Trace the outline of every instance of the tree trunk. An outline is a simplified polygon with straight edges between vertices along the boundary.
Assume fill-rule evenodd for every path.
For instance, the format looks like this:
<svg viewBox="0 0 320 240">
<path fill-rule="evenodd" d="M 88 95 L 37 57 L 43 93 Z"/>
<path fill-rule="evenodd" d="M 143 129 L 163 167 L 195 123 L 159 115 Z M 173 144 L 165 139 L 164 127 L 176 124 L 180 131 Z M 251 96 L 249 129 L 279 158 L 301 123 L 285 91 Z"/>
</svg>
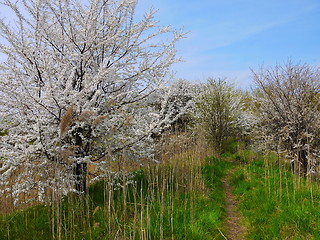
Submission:
<svg viewBox="0 0 320 240">
<path fill-rule="evenodd" d="M 307 151 L 305 150 L 301 150 L 299 153 L 299 159 L 298 157 L 301 166 L 300 169 L 301 174 L 302 176 L 306 176 L 308 168 L 308 166 Z"/>
<path fill-rule="evenodd" d="M 76 162 L 74 169 L 75 183 L 75 188 L 78 194 L 86 194 L 86 185 L 87 167 L 87 163 L 80 162 Z M 76 133 L 75 136 L 75 143 L 78 147 L 76 151 L 76 159 L 79 158 L 83 158 L 84 156 L 84 152 L 82 146 L 83 143 L 80 134 L 83 131 L 81 130 L 83 129 L 79 128 Z"/>
<path fill-rule="evenodd" d="M 297 152 L 297 157 L 293 162 L 292 160 L 291 165 L 293 173 L 297 174 L 301 176 L 306 176 L 308 169 L 308 161 L 307 156 L 308 154 L 306 150 L 301 150 Z"/>
<path fill-rule="evenodd" d="M 76 181 L 75 186 L 76 190 L 78 193 L 79 194 L 85 194 L 86 192 L 86 183 L 87 167 L 87 163 L 77 163 L 74 170 L 75 177 Z"/>
</svg>

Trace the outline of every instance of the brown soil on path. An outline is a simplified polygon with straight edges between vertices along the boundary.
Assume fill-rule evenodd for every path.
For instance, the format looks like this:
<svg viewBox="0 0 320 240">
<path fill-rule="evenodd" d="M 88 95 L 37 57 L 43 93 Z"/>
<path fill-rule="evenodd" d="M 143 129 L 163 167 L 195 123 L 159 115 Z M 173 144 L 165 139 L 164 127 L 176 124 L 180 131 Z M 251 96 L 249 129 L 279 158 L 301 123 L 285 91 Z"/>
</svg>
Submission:
<svg viewBox="0 0 320 240">
<path fill-rule="evenodd" d="M 226 197 L 226 213 L 227 217 L 226 220 L 225 225 L 227 228 L 227 239 L 230 240 L 242 240 L 246 239 L 245 237 L 246 233 L 246 229 L 243 225 L 242 216 L 237 209 L 237 201 L 235 200 L 235 196 L 233 195 L 231 186 L 230 185 L 230 177 L 234 171 L 235 170 L 231 170 L 223 180 L 223 184 L 225 189 Z"/>
</svg>

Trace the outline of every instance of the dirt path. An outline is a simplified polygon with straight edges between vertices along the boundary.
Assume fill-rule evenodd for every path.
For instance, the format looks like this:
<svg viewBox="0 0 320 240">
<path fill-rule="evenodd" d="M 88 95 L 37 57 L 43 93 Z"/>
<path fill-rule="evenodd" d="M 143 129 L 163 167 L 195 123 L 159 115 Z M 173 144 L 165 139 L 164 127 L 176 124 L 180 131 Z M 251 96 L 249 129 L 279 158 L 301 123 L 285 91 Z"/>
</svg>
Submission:
<svg viewBox="0 0 320 240">
<path fill-rule="evenodd" d="M 231 170 L 223 180 L 223 182 L 226 194 L 226 212 L 227 216 L 225 224 L 227 228 L 227 239 L 230 240 L 243 240 L 245 239 L 246 229 L 241 223 L 242 219 L 241 215 L 237 209 L 237 200 L 236 202 L 235 197 L 232 193 L 230 183 L 230 177 L 234 171 L 235 170 Z"/>
</svg>

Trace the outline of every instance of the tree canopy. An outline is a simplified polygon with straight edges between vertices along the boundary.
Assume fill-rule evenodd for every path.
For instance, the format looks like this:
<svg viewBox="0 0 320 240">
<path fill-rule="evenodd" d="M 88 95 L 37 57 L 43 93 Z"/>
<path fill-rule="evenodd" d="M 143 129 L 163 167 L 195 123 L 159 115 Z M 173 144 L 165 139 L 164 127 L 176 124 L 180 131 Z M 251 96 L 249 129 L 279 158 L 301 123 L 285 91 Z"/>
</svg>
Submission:
<svg viewBox="0 0 320 240">
<path fill-rule="evenodd" d="M 253 72 L 253 76 L 257 87 L 254 100 L 255 102 L 256 115 L 259 121 L 259 131 L 263 134 L 265 142 L 270 144 L 270 146 L 279 151 L 285 151 L 291 161 L 295 171 L 305 174 L 309 172 L 316 166 L 319 152 L 319 146 L 320 94 L 320 73 L 319 69 L 308 65 L 296 64 L 289 62 L 283 65 L 277 65 L 272 68 L 263 69 Z"/>
<path fill-rule="evenodd" d="M 1 179 L 4 184 L 12 173 L 19 174 L 13 189 L 15 197 L 31 188 L 39 190 L 39 199 L 48 187 L 68 191 L 75 185 L 77 192 L 84 192 L 86 188 L 87 163 L 93 162 L 106 172 L 106 155 L 111 157 L 119 151 L 128 151 L 136 147 L 141 149 L 142 140 L 147 138 L 158 124 L 156 118 L 149 112 L 136 114 L 139 104 L 167 82 L 171 77 L 170 66 L 180 60 L 176 56 L 175 43 L 184 35 L 168 27 L 161 27 L 154 19 L 154 10 L 147 12 L 142 19 L 135 19 L 136 0 L 98 0 L 84 1 L 78 0 L 40 1 L 28 0 L 16 3 L 8 0 L 2 2 L 16 17 L 15 25 L 8 23 L 4 19 L 0 20 L 0 33 L 7 43 L 0 46 L 0 50 L 8 59 L 0 65 L 0 79 L 1 111 L 11 119 L 9 134 L 3 138 L 0 144 L 1 150 Z"/>
</svg>

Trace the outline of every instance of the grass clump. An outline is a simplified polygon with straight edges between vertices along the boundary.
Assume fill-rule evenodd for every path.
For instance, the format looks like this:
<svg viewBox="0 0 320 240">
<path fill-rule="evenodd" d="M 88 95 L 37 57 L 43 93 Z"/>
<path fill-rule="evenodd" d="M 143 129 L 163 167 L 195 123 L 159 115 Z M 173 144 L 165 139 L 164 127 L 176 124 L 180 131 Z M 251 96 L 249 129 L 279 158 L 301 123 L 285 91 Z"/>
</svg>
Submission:
<svg viewBox="0 0 320 240">
<path fill-rule="evenodd" d="M 320 239 L 320 189 L 318 183 L 300 177 L 292 174 L 288 165 L 282 162 L 275 156 L 269 155 L 263 160 L 259 160 L 253 161 L 236 171 L 231 178 L 231 182 L 235 188 L 234 192 L 240 201 L 240 209 L 247 222 L 249 239 Z"/>
</svg>

